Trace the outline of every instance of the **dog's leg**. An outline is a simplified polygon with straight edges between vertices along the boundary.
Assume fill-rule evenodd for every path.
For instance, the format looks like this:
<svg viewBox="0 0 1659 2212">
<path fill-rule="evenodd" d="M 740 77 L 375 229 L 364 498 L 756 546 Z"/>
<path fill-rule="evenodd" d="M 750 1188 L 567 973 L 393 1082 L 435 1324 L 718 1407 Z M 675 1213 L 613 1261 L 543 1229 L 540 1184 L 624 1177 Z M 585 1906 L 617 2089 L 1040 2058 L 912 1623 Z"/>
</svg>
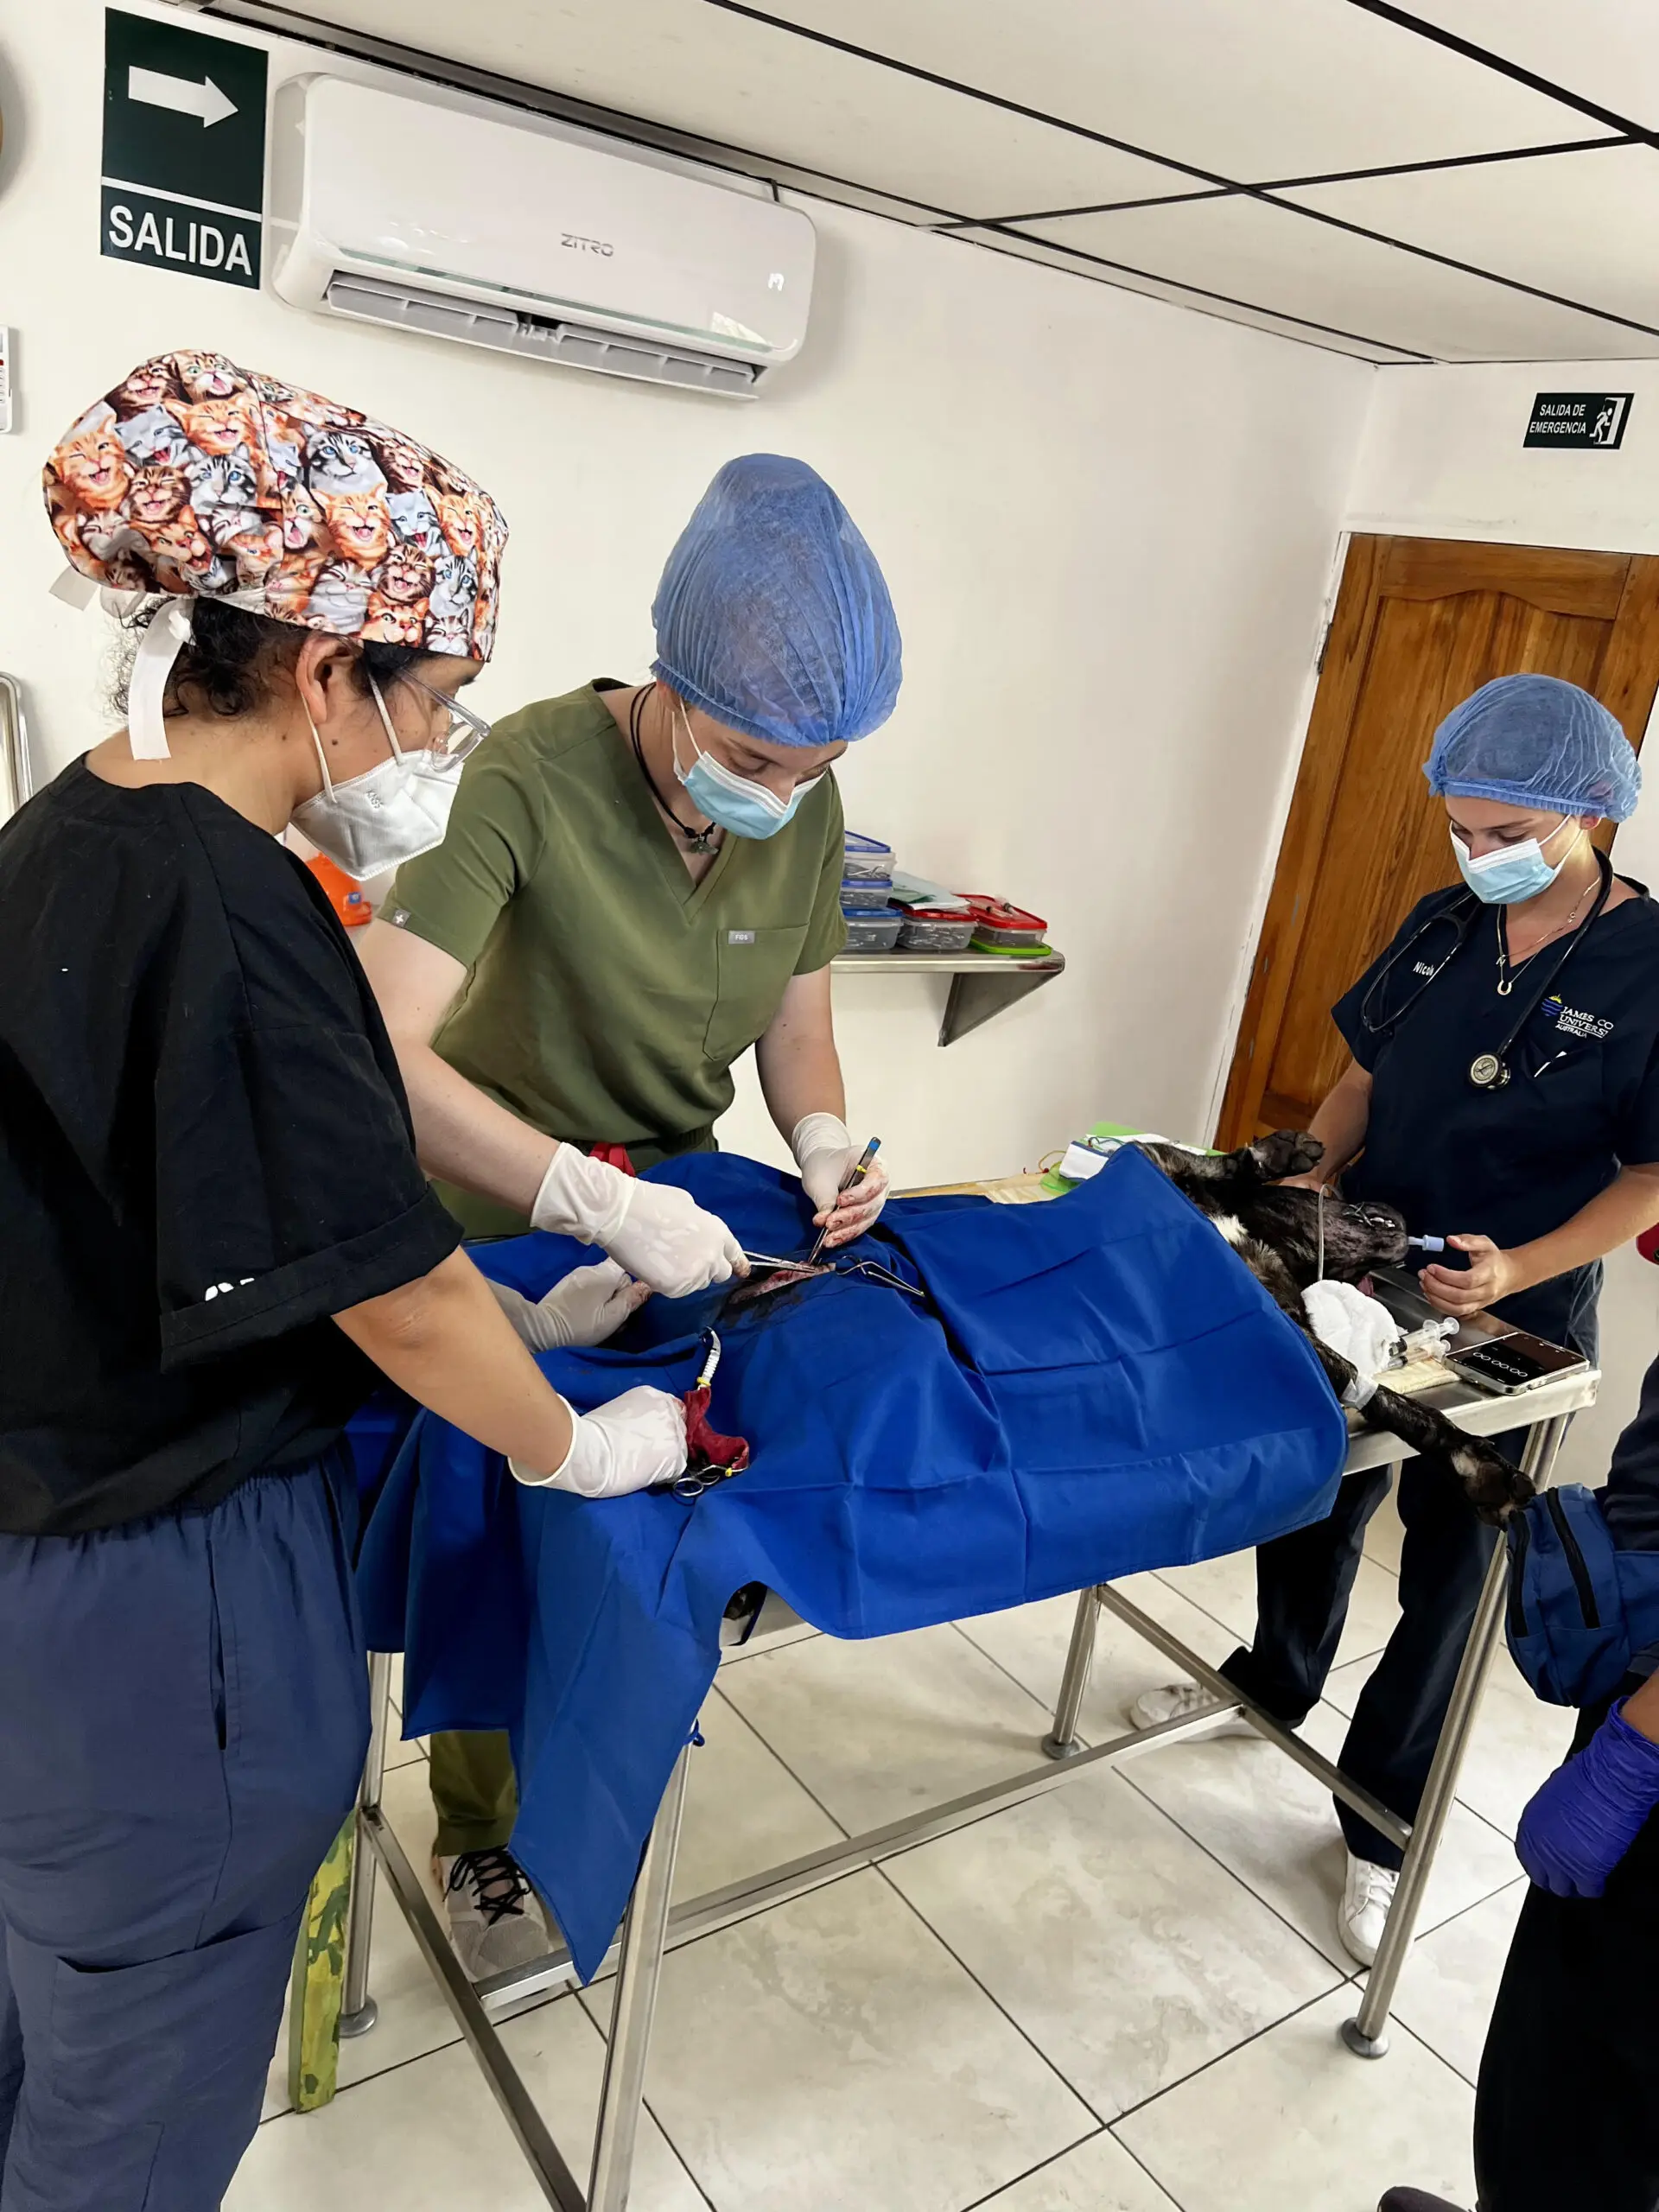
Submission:
<svg viewBox="0 0 1659 2212">
<path fill-rule="evenodd" d="M 1527 1503 L 1535 1494 L 1530 1479 L 1483 1440 L 1459 1430 L 1438 1411 L 1379 1383 L 1360 1410 L 1365 1425 L 1395 1434 L 1424 1459 L 1441 1465 L 1458 1479 L 1481 1520 L 1500 1527 L 1514 1509 Z M 1352 1364 L 1324 1344 L 1303 1324 L 1339 1401 L 1348 1405 L 1357 1377 Z"/>
<path fill-rule="evenodd" d="M 1202 1190 L 1206 1201 L 1227 1204 L 1287 1177 L 1308 1173 L 1324 1154 L 1319 1141 L 1303 1133 L 1280 1131 L 1224 1154 L 1191 1154 L 1173 1147 L 1150 1142 L 1140 1146 L 1170 1179 L 1190 1196 Z"/>
</svg>

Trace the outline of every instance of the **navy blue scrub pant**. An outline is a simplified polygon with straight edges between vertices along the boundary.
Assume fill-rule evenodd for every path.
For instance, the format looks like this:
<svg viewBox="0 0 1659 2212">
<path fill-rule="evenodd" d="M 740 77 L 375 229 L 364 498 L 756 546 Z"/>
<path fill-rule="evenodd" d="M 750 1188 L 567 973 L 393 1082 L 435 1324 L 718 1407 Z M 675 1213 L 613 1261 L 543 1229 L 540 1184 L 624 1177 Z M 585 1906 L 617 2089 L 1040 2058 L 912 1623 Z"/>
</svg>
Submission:
<svg viewBox="0 0 1659 2212">
<path fill-rule="evenodd" d="M 352 1586 L 343 1455 L 321 1465 L 250 1481 L 212 1511 L 155 1518 L 83 1538 L 0 1538 L 0 2212 L 215 2212 L 256 2126 L 307 1888 L 353 1802 L 368 1737 L 365 1668 Z"/>
<path fill-rule="evenodd" d="M 1400 1467 L 1398 1506 L 1404 1529 L 1399 1588 L 1402 1618 L 1360 1694 L 1338 1763 L 1345 1773 L 1407 1822 L 1416 1816 L 1497 1533 L 1479 1521 L 1454 1477 L 1414 1457 Z M 1287 1726 L 1297 1726 L 1319 1700 L 1340 1638 L 1370 1519 L 1389 1492 L 1387 1468 L 1344 1478 L 1332 1513 L 1325 1520 L 1257 1548 L 1258 1622 L 1253 1645 L 1233 1653 L 1220 1670 Z M 1351 1852 L 1383 1867 L 1399 1868 L 1403 1853 L 1339 1800 L 1336 1809 Z M 1525 1430 L 1494 1437 L 1496 1449 L 1517 1463 L 1525 1447 Z M 1596 1357 L 1593 1314 L 1573 1332 L 1588 1357 Z"/>
</svg>

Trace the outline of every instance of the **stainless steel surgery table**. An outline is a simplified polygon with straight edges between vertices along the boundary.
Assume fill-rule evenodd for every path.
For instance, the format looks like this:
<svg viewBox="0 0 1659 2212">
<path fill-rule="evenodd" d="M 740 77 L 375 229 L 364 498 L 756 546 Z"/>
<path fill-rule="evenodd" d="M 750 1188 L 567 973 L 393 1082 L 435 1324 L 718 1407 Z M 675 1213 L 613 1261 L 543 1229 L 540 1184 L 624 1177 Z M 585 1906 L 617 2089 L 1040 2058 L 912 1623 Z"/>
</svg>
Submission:
<svg viewBox="0 0 1659 2212">
<path fill-rule="evenodd" d="M 370 1658 L 373 1736 L 357 1811 L 317 1879 L 296 1957 L 290 2019 L 290 2087 L 296 2109 L 312 2109 L 333 2097 L 336 2037 L 372 2031 L 377 2015 L 368 1981 L 375 1876 L 382 1872 L 548 2202 L 565 2212 L 622 2212 L 627 2207 L 656 1998 L 664 1953 L 819 1885 L 1062 1786 L 1080 1773 L 1198 1732 L 1230 1710 L 1403 1848 L 1404 1864 L 1383 1938 L 1355 2017 L 1340 2031 L 1351 2051 L 1368 2059 L 1385 2055 L 1389 2014 L 1502 1628 L 1508 1548 L 1498 1543 L 1487 1574 L 1416 1821 L 1405 1823 L 1246 1697 L 1163 1626 L 1109 1585 L 1082 1591 L 1051 1728 L 1028 1770 L 671 1908 L 671 1891 L 691 1757 L 689 1745 L 677 1763 L 644 1853 L 624 1925 L 604 1964 L 618 1969 L 596 2139 L 587 2190 L 577 2183 L 498 2035 L 499 2024 L 563 1993 L 575 1979 L 568 1950 L 474 1986 L 461 1971 L 438 1914 L 386 1819 L 380 1797 L 390 1719 L 391 1656 Z M 1179 1719 L 1085 1746 L 1076 1734 L 1102 1608 L 1109 1611 L 1215 1695 L 1215 1706 Z M 1527 1427 L 1524 1465 L 1540 1490 L 1548 1484 L 1570 1416 L 1594 1402 L 1600 1375 L 1587 1365 L 1523 1393 L 1498 1397 L 1456 1380 L 1423 1395 L 1462 1429 L 1484 1436 Z M 729 1643 L 759 1644 L 800 1626 L 791 1610 L 758 1588 L 735 1598 L 727 1624 Z M 1357 1427 L 1344 1469 L 1354 1473 L 1412 1456 L 1395 1436 Z M 1407 1278 L 1378 1277 L 1377 1290 L 1409 1325 L 1428 1313 Z"/>
</svg>

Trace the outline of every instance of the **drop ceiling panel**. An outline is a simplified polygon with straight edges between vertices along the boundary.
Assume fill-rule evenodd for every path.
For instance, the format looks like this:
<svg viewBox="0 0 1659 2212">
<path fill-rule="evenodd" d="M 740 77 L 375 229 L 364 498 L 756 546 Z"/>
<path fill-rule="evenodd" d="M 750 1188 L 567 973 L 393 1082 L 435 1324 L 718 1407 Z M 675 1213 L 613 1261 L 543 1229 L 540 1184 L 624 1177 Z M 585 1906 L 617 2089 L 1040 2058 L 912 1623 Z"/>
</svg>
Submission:
<svg viewBox="0 0 1659 2212">
<path fill-rule="evenodd" d="M 1014 240 L 1001 232 L 972 226 L 952 232 L 951 236 L 988 249 L 1024 258 L 1178 307 L 1380 364 L 1421 364 L 1424 355 L 1283 316 L 1163 280 L 1147 271 L 1082 261 L 1059 249 L 1031 238 Z"/>
<path fill-rule="evenodd" d="M 1294 209 L 1206 188 L 1207 176 L 1249 183 L 1549 146 L 1618 128 L 1348 0 L 208 0 L 208 12 L 296 30 L 296 16 L 414 49 L 580 102 L 739 153 L 759 171 L 918 221 L 1021 219 L 975 233 L 980 243 L 1292 336 L 1382 359 L 1659 358 L 1659 336 L 1610 317 L 1659 327 L 1659 148 L 1622 147 L 1284 189 Z M 1659 0 L 1405 0 L 1426 16 L 1618 111 L 1659 118 Z M 1514 280 L 1505 284 L 1310 219 L 1317 213 Z M 1116 213 L 1046 216 L 1045 213 L 1105 205 Z"/>
<path fill-rule="evenodd" d="M 1585 118 L 1551 99 L 1389 24 L 1344 0 L 1029 0 L 1021 7 L 1002 0 L 758 0 L 772 14 L 1238 180 L 1305 175 L 1585 137 Z M 1566 17 L 1574 15 L 1580 0 L 1554 0 Z"/>
<path fill-rule="evenodd" d="M 1181 188 L 1180 174 L 844 55 L 696 0 L 489 0 L 489 4 L 458 10 L 450 0 L 332 0 L 304 13 L 758 154 L 965 215 L 1139 198 Z"/>
<path fill-rule="evenodd" d="M 1478 46 L 1501 51 L 1504 57 L 1570 92 L 1649 128 L 1659 123 L 1659 21 L 1653 0 L 1503 0 L 1500 8 L 1491 0 L 1409 0 L 1409 13 Z"/>
<path fill-rule="evenodd" d="M 1033 225 L 1032 230 L 1049 241 L 1131 264 L 1173 282 L 1194 284 L 1446 359 L 1659 357 L 1659 335 L 1649 336 L 1573 308 L 1562 308 L 1253 199 L 1236 197 Z"/>
<path fill-rule="evenodd" d="M 1426 173 L 1286 192 L 1284 197 L 1611 313 L 1659 326 L 1659 151 L 1639 144 L 1511 164 Z"/>
</svg>

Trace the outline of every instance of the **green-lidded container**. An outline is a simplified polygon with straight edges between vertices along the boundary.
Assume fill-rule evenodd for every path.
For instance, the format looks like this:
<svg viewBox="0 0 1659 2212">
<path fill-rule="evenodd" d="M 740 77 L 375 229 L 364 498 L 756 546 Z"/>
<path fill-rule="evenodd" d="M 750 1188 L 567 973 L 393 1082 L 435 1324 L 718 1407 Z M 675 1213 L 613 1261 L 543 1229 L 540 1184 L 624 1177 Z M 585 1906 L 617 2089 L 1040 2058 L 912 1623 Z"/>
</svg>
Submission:
<svg viewBox="0 0 1659 2212">
<path fill-rule="evenodd" d="M 1090 1126 L 1085 1134 L 1088 1137 L 1105 1139 L 1129 1139 L 1146 1134 L 1135 1125 L 1102 1122 Z M 1056 1166 L 1046 1171 L 1042 1179 L 1042 1187 L 1052 1196 L 1064 1195 L 1079 1187 L 1079 1183 L 1059 1173 Z M 1205 1148 L 1212 1152 L 1214 1147 Z"/>
</svg>

